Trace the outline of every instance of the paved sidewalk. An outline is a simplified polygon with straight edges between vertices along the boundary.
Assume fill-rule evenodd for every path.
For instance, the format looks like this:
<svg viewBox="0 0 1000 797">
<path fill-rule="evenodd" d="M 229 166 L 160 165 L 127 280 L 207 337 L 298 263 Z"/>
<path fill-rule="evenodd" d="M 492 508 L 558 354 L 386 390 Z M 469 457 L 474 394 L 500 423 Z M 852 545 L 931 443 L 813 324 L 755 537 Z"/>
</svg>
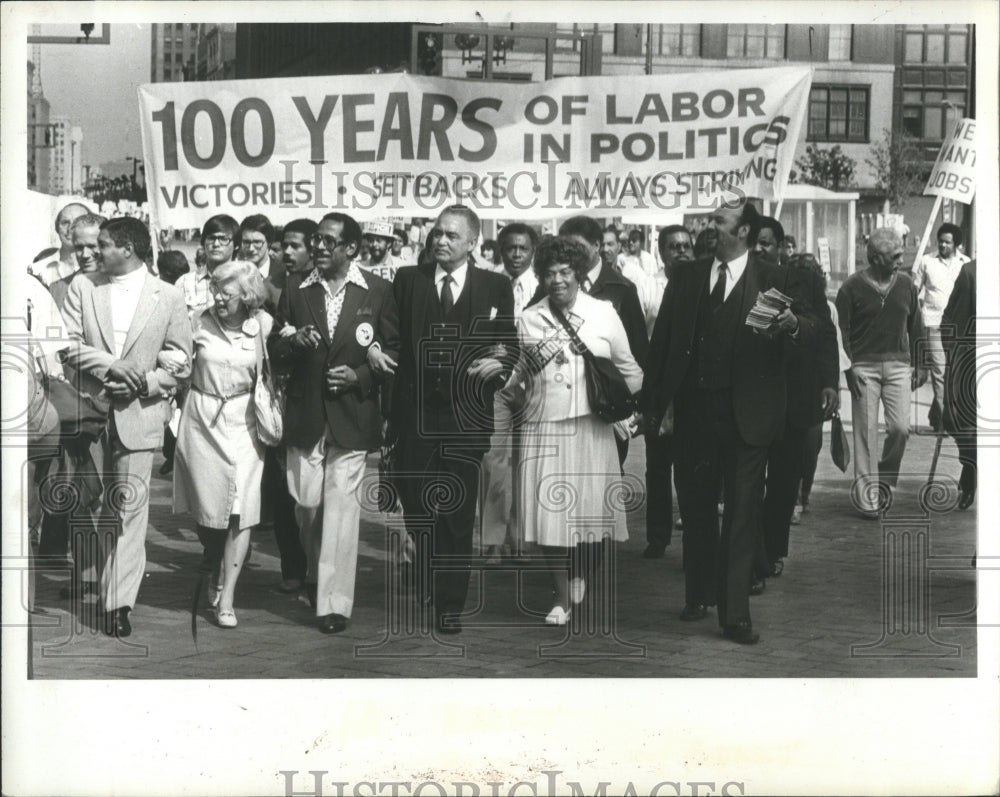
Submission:
<svg viewBox="0 0 1000 797">
<path fill-rule="evenodd" d="M 39 573 L 36 604 L 43 612 L 32 617 L 34 678 L 130 678 L 541 677 L 899 677 L 976 676 L 976 575 L 970 564 L 975 545 L 976 513 L 954 511 L 954 486 L 929 496 L 934 512 L 922 510 L 917 496 L 925 481 L 934 445 L 933 436 L 912 435 L 904 461 L 904 477 L 884 523 L 863 520 L 852 510 L 848 496 L 851 479 L 834 468 L 826 439 L 809 512 L 792 530 L 791 551 L 782 577 L 768 580 L 765 594 L 752 599 L 752 612 L 762 642 L 749 649 L 721 639 L 713 611 L 705 622 L 683 623 L 677 617 L 683 603 L 680 531 L 661 560 L 644 560 L 644 507 L 629 512 L 630 540 L 616 547 L 616 602 L 605 618 L 578 618 L 570 628 L 547 627 L 542 620 L 551 605 L 546 573 L 530 567 L 500 567 L 474 572 L 462 635 L 435 638 L 413 602 L 398 593 L 396 571 L 386 558 L 387 538 L 383 516 L 366 512 L 362 527 L 355 612 L 345 634 L 321 635 L 305 602 L 274 591 L 280 577 L 276 547 L 270 530 L 255 531 L 252 561 L 241 577 L 236 598 L 238 629 L 220 630 L 203 610 L 198 620 L 197 646 L 192 639 L 190 606 L 200 548 L 189 517 L 170 514 L 170 480 L 155 475 L 161 459 L 154 466 L 146 577 L 133 616 L 134 634 L 124 641 L 106 637 L 93 629 L 93 597 L 75 608 L 57 596 L 69 573 Z M 953 441 L 945 439 L 937 475 L 956 480 L 960 469 Z M 626 470 L 641 485 L 644 466 L 643 445 L 633 442 Z M 930 555 L 923 567 L 917 554 Z"/>
</svg>

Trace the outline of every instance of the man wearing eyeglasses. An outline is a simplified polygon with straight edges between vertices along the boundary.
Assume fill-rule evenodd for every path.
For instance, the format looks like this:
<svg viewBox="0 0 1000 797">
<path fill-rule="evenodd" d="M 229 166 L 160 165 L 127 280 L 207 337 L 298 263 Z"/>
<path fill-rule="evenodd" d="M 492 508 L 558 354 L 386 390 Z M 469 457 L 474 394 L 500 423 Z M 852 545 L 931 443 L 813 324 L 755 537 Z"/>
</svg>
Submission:
<svg viewBox="0 0 1000 797">
<path fill-rule="evenodd" d="M 280 292 L 284 290 L 286 273 L 279 258 L 271 254 L 270 247 L 275 238 L 275 230 L 268 218 L 261 214 L 255 214 L 245 218 L 240 225 L 239 238 L 240 258 L 254 264 L 260 271 L 265 281 L 268 292 L 268 300 L 265 305 L 269 311 L 276 307 Z"/>
<path fill-rule="evenodd" d="M 381 444 L 382 424 L 379 381 L 366 361 L 369 348 L 377 340 L 386 357 L 398 357 L 398 314 L 390 282 L 353 264 L 363 237 L 357 221 L 342 213 L 331 213 L 324 217 L 310 240 L 314 268 L 303 274 L 290 274 L 278 305 L 278 322 L 268 344 L 275 366 L 289 368 L 283 442 L 287 447 L 287 481 L 307 558 L 307 593 L 316 610 L 321 632 L 330 634 L 344 631 L 353 608 L 361 506 L 360 491 L 367 453 Z"/>
</svg>

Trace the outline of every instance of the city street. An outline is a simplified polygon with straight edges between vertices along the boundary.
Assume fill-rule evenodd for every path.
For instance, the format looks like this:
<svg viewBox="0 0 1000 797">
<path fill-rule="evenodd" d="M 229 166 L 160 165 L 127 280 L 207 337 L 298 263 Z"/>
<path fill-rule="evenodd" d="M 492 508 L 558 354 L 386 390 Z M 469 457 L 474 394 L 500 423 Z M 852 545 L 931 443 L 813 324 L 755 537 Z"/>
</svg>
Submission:
<svg viewBox="0 0 1000 797">
<path fill-rule="evenodd" d="M 355 610 L 347 631 L 334 637 L 321 634 L 304 599 L 276 592 L 280 576 L 276 545 L 269 527 L 255 532 L 252 558 L 240 579 L 235 604 L 240 626 L 232 630 L 215 627 L 201 600 L 196 643 L 192 640 L 190 606 L 201 549 L 189 517 L 170 513 L 171 481 L 156 474 L 161 458 L 154 464 L 146 576 L 132 617 L 134 632 L 127 640 L 114 640 L 93 629 L 94 597 L 75 608 L 58 597 L 59 587 L 68 583 L 68 571 L 40 573 L 37 585 L 38 614 L 33 616 L 33 676 L 42 679 L 314 678 L 441 677 L 927 677 L 976 675 L 976 577 L 970 561 L 975 547 L 976 513 L 954 511 L 958 462 L 953 441 L 945 439 L 937 472 L 949 489 L 924 500 L 937 510 L 928 514 L 917 499 L 932 459 L 934 437 L 926 433 L 910 437 L 900 486 L 883 524 L 863 519 L 850 507 L 850 478 L 834 468 L 826 439 L 809 512 L 793 531 L 783 576 L 768 580 L 765 594 L 752 598 L 753 619 L 762 641 L 754 647 L 737 646 L 721 638 L 713 611 L 705 621 L 687 624 L 677 618 L 684 601 L 679 530 L 662 560 L 645 560 L 644 507 L 629 513 L 630 540 L 616 548 L 616 601 L 607 618 L 578 617 L 567 628 L 547 627 L 542 619 L 550 607 L 547 575 L 523 561 L 520 579 L 514 560 L 474 572 L 461 635 L 436 638 L 414 602 L 400 592 L 395 566 L 388 560 L 384 516 L 366 512 L 362 526 Z M 633 444 L 626 467 L 630 483 L 641 484 L 643 445 Z M 920 405 L 913 414 L 923 422 L 927 406 Z M 371 457 L 368 472 L 375 479 L 376 461 Z"/>
</svg>

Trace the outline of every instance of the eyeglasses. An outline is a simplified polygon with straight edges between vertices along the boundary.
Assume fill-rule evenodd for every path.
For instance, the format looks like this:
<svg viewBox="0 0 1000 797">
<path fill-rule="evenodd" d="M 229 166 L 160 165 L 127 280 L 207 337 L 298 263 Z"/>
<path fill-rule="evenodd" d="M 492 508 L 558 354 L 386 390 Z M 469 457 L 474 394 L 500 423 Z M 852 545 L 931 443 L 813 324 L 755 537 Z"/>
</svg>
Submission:
<svg viewBox="0 0 1000 797">
<path fill-rule="evenodd" d="M 231 243 L 233 239 L 232 236 L 223 234 L 205 236 L 204 240 L 208 243 L 221 245 L 225 246 Z"/>
<path fill-rule="evenodd" d="M 260 249 L 266 247 L 267 243 L 266 239 L 258 240 L 254 240 L 242 239 L 242 246 L 246 248 Z"/>
<path fill-rule="evenodd" d="M 219 288 L 214 287 L 209 290 L 214 300 L 215 299 L 220 299 L 227 302 L 236 299 L 240 298 L 240 294 L 227 292 Z"/>
<path fill-rule="evenodd" d="M 322 244 L 331 252 L 341 246 L 345 245 L 344 241 L 333 236 L 316 233 L 310 237 L 310 242 L 313 247 Z"/>
</svg>

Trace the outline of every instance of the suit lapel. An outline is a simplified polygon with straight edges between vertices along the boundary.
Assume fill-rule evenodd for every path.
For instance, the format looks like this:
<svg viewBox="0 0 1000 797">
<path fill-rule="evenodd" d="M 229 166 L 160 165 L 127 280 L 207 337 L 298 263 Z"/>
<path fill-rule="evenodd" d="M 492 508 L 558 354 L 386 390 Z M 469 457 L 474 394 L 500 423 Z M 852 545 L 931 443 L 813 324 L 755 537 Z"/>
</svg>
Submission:
<svg viewBox="0 0 1000 797">
<path fill-rule="evenodd" d="M 426 265 L 419 266 L 413 282 L 412 305 L 412 331 L 411 340 L 413 348 L 414 363 L 420 363 L 420 344 L 423 331 L 429 302 L 438 301 L 434 291 L 434 276 L 436 264 L 431 263 Z"/>
<path fill-rule="evenodd" d="M 463 290 L 456 299 L 455 309 L 458 313 L 458 320 L 468 333 L 475 333 L 474 326 L 477 320 L 476 314 L 482 308 L 488 305 L 488 299 L 485 295 L 483 282 L 480 278 L 479 270 L 470 266 L 467 270 Z"/>
<path fill-rule="evenodd" d="M 328 348 L 331 343 L 326 314 L 326 288 L 320 284 L 313 284 L 305 287 L 302 292 L 316 326 Z"/>
<path fill-rule="evenodd" d="M 160 281 L 148 273 L 144 278 L 143 286 L 132 322 L 127 333 L 121 356 L 126 357 L 151 318 L 159 301 L 160 287 Z"/>
<path fill-rule="evenodd" d="M 348 338 L 349 331 L 353 326 L 352 322 L 358 310 L 363 304 L 367 291 L 352 283 L 348 282 L 345 286 L 344 298 L 336 330 L 333 333 L 330 345 L 330 355 L 334 354 Z"/>
<path fill-rule="evenodd" d="M 111 353 L 115 353 L 113 319 L 111 306 L 110 283 L 106 281 L 95 285 L 91 293 L 97 323 L 107 349 Z"/>
</svg>

